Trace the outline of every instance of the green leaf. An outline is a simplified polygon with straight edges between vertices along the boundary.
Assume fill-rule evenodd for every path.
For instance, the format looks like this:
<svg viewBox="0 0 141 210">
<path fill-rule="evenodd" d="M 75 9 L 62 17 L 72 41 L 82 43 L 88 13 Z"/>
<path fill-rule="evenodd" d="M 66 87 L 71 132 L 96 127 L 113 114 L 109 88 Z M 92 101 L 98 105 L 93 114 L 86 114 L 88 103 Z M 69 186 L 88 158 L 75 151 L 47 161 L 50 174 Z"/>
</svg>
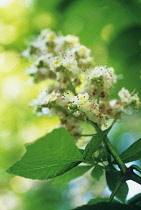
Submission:
<svg viewBox="0 0 141 210">
<path fill-rule="evenodd" d="M 108 169 L 106 171 L 106 178 L 109 189 L 112 191 L 115 189 L 117 184 L 120 180 L 122 176 L 121 172 L 117 170 L 113 167 L 111 166 L 112 167 L 108 167 Z M 116 197 L 123 202 L 125 202 L 126 197 L 128 193 L 128 186 L 126 182 L 124 182 L 119 189 L 116 194 Z"/>
<path fill-rule="evenodd" d="M 136 204 L 140 206 L 141 206 L 141 193 L 140 193 L 136 195 L 129 200 L 128 199 L 128 204 Z"/>
<path fill-rule="evenodd" d="M 73 179 L 74 179 L 81 176 L 89 170 L 92 166 L 78 166 L 68 171 L 62 175 L 57 177 L 53 180 L 53 183 L 66 183 L 72 180 Z"/>
<path fill-rule="evenodd" d="M 99 147 L 103 139 L 106 135 L 108 133 L 109 129 L 108 129 L 104 131 L 102 131 L 99 133 L 98 133 L 92 137 L 91 141 L 87 144 L 86 148 L 85 148 L 83 156 L 85 161 L 87 161 L 91 160 L 93 154 Z"/>
<path fill-rule="evenodd" d="M 86 205 L 78 207 L 72 210 L 140 210 L 140 206 L 134 205 L 130 205 L 122 204 L 114 202 L 102 202 L 92 205 Z"/>
<path fill-rule="evenodd" d="M 100 160 L 101 163 L 101 159 L 103 161 L 106 161 L 110 155 L 110 154 L 107 149 L 105 145 L 103 147 L 103 144 L 100 152 L 97 158 Z"/>
<path fill-rule="evenodd" d="M 124 163 L 125 161 L 125 163 L 141 159 L 141 139 L 138 140 L 134 143 L 128 148 L 120 154 L 120 156 Z"/>
<path fill-rule="evenodd" d="M 90 201 L 86 204 L 89 205 L 91 205 L 103 202 L 108 202 L 109 198 L 107 197 L 108 198 L 104 198 L 98 197 L 100 198 L 96 198 L 89 200 Z M 119 201 L 113 199 L 112 204 L 113 202 L 120 203 Z"/>
<path fill-rule="evenodd" d="M 95 166 L 91 173 L 91 176 L 98 181 L 99 181 L 99 180 L 103 173 L 103 170 L 101 166 L 97 165 L 98 166 Z"/>
<path fill-rule="evenodd" d="M 52 131 L 52 132 L 41 138 L 32 144 L 27 146 L 26 149 L 27 150 L 23 157 L 11 167 L 6 172 L 10 173 L 28 178 L 35 179 L 43 180 L 55 177 L 60 175 L 64 173 L 79 164 L 82 160 L 82 156 L 79 150 L 75 144 L 73 139 L 69 132 L 64 129 L 65 128 L 59 128 L 61 129 L 56 129 Z"/>
</svg>

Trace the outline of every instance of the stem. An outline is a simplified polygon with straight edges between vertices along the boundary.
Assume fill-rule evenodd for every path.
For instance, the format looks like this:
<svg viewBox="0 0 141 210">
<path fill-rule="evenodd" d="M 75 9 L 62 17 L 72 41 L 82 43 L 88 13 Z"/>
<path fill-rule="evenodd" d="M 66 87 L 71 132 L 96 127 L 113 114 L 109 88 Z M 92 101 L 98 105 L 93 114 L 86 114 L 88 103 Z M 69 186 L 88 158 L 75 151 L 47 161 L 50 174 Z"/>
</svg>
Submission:
<svg viewBox="0 0 141 210">
<path fill-rule="evenodd" d="M 101 132 L 101 130 L 98 125 L 99 124 L 92 122 L 94 121 L 89 120 L 87 116 L 84 112 L 81 111 L 82 115 L 83 113 L 84 115 L 85 116 L 87 121 L 92 125 L 97 133 Z M 80 111 L 80 110 L 79 109 L 79 111 Z"/>
<path fill-rule="evenodd" d="M 98 89 L 97 98 L 97 102 L 99 105 L 100 93 L 100 84 L 98 82 Z"/>
<path fill-rule="evenodd" d="M 74 95 L 76 95 L 76 92 L 74 86 L 73 86 L 70 78 L 67 71 L 68 70 L 64 71 L 65 74 L 68 80 L 70 88 Z"/>
<path fill-rule="evenodd" d="M 118 191 L 121 186 L 125 181 L 130 180 L 134 181 L 139 184 L 141 185 L 141 177 L 134 173 L 133 171 L 133 167 L 132 166 L 130 167 L 126 170 L 126 174 L 125 172 L 124 175 L 121 177 L 112 193 L 109 199 L 109 202 L 112 201 L 112 200 Z"/>
<path fill-rule="evenodd" d="M 89 121 L 96 131 L 97 133 L 101 132 L 101 130 L 97 124 L 98 123 L 94 123 L 94 122 L 89 120 Z"/>
<path fill-rule="evenodd" d="M 72 117 L 76 119 L 84 122 L 85 121 L 81 118 L 77 117 L 72 114 L 71 114 L 63 109 L 62 107 L 58 106 L 54 106 L 54 108 L 58 110 L 63 112 L 63 113 Z"/>
<path fill-rule="evenodd" d="M 109 140 L 107 136 L 105 139 L 104 137 L 104 142 L 108 149 L 111 154 L 115 160 L 122 172 L 123 173 L 125 174 L 126 172 L 126 167 L 122 160 L 121 159 L 118 154 Z"/>
<path fill-rule="evenodd" d="M 111 202 L 118 191 L 119 189 L 125 181 L 125 179 L 126 178 L 122 177 L 121 178 L 117 183 L 116 187 L 115 188 L 110 196 L 108 201 Z"/>
<path fill-rule="evenodd" d="M 67 114 L 72 117 L 80 121 L 84 121 L 82 122 L 86 121 L 81 118 L 77 117 L 72 114 L 70 114 L 66 112 L 66 114 Z"/>
</svg>

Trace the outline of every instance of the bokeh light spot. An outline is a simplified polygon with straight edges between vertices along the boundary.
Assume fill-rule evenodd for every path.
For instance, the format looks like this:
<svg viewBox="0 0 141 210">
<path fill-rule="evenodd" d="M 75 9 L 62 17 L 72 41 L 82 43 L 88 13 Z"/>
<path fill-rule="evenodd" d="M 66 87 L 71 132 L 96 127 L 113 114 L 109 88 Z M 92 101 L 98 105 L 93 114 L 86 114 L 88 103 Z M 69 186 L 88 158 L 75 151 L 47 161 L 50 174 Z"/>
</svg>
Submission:
<svg viewBox="0 0 141 210">
<path fill-rule="evenodd" d="M 23 177 L 19 177 L 15 176 L 17 177 L 13 177 L 10 182 L 10 184 L 11 188 L 15 191 L 14 192 L 20 193 L 24 193 L 28 191 L 33 185 L 34 181 L 29 179 L 21 178 Z"/>
<path fill-rule="evenodd" d="M 7 77 L 4 81 L 3 79 L 2 92 L 3 97 L 9 99 L 13 99 L 17 98 L 20 94 L 22 89 L 22 82 L 20 78 L 16 76 L 11 76 Z"/>
<path fill-rule="evenodd" d="M 12 70 L 19 65 L 20 61 L 18 53 L 14 51 L 1 51 L 0 54 L 0 71 L 3 72 L 8 72 Z"/>
<path fill-rule="evenodd" d="M 112 24 L 109 24 L 105 25 L 101 32 L 101 36 L 104 41 L 109 41 L 110 38 L 113 31 L 113 25 Z"/>
<path fill-rule="evenodd" d="M 3 44 L 9 44 L 13 42 L 17 37 L 17 33 L 16 28 L 14 25 L 6 25 L 2 23 L 0 23 L 0 43 Z"/>
<path fill-rule="evenodd" d="M 53 14 L 47 13 L 43 13 L 36 15 L 33 21 L 34 25 L 40 29 L 47 27 L 49 27 L 55 24 L 55 20 L 52 15 Z"/>
<path fill-rule="evenodd" d="M 13 0 L 0 0 L 0 7 L 4 7 L 11 3 L 12 3 Z"/>
</svg>

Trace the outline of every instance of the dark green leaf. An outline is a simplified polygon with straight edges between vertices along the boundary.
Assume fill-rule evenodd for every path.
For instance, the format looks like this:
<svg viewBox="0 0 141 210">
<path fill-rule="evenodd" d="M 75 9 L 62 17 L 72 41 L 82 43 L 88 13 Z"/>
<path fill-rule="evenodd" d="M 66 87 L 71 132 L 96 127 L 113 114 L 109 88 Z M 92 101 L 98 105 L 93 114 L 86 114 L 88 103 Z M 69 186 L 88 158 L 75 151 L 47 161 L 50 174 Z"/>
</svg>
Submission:
<svg viewBox="0 0 141 210">
<path fill-rule="evenodd" d="M 83 156 L 84 150 L 83 149 L 79 149 L 80 152 Z"/>
<path fill-rule="evenodd" d="M 73 179 L 74 179 L 81 176 L 88 171 L 91 167 L 92 166 L 78 166 L 68 171 L 62 175 L 57 177 L 53 180 L 53 183 L 66 183 L 72 180 Z"/>
<path fill-rule="evenodd" d="M 121 178 L 122 175 L 120 171 L 116 170 L 115 168 L 111 166 L 112 167 L 109 167 L 106 171 L 106 176 L 107 184 L 110 190 L 113 191 L 115 188 L 117 184 Z M 123 202 L 125 202 L 126 197 L 128 193 L 128 186 L 126 182 L 124 182 L 119 189 L 116 194 L 116 197 Z"/>
<path fill-rule="evenodd" d="M 100 202 L 102 203 L 98 203 L 93 205 L 86 205 L 79 207 L 78 207 L 73 210 L 140 210 L 140 206 L 134 205 L 129 205 L 112 202 Z"/>
<path fill-rule="evenodd" d="M 103 173 L 103 171 L 102 167 L 97 165 L 98 166 L 95 166 L 91 173 L 91 176 L 98 181 L 99 181 L 99 180 Z"/>
<path fill-rule="evenodd" d="M 136 195 L 129 200 L 128 199 L 128 204 L 136 204 L 141 206 L 141 193 L 140 193 Z"/>
<path fill-rule="evenodd" d="M 101 198 L 95 198 L 90 200 L 87 204 L 87 205 L 91 205 L 103 202 L 108 202 L 109 198 L 103 198 L 99 197 Z M 113 202 L 119 203 L 119 201 L 113 199 L 112 203 Z"/>
<path fill-rule="evenodd" d="M 109 129 L 108 129 L 104 131 L 102 131 L 99 133 L 93 136 L 91 140 L 87 145 L 84 151 L 83 158 L 84 156 L 84 160 L 89 161 L 92 157 L 93 153 L 98 149 L 103 139 L 106 135 L 108 133 Z"/>
<path fill-rule="evenodd" d="M 41 138 L 32 144 L 27 146 L 26 149 L 27 150 L 22 159 L 17 162 L 11 167 L 6 171 L 10 173 L 28 178 L 42 180 L 52 178 L 60 175 L 64 173 L 79 164 L 82 160 L 82 156 L 74 142 L 74 141 L 71 135 L 63 128 L 59 128 L 61 129 L 56 129 L 52 131 L 52 132 Z"/>
<path fill-rule="evenodd" d="M 98 157 L 97 157 L 100 161 L 101 163 L 101 160 L 106 161 L 109 156 L 110 156 L 109 152 L 108 152 L 106 147 L 104 146 L 102 146 L 101 151 L 99 153 Z"/>
<path fill-rule="evenodd" d="M 141 159 L 141 139 L 138 140 L 130 146 L 130 147 L 120 154 L 121 159 L 126 163 L 127 162 L 129 162 Z"/>
</svg>

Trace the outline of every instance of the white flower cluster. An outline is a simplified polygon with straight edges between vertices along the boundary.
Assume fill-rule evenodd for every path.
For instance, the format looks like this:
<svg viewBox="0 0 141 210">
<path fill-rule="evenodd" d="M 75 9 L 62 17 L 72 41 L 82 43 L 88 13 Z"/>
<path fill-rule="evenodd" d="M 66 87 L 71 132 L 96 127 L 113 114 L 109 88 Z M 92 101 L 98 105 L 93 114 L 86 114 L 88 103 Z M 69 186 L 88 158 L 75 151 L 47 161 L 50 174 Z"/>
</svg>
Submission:
<svg viewBox="0 0 141 210">
<path fill-rule="evenodd" d="M 24 53 L 25 56 L 34 58 L 34 62 L 30 69 L 26 72 L 32 76 L 34 82 L 38 82 L 47 79 L 52 79 L 52 85 L 48 85 L 46 92 L 41 92 L 37 99 L 34 100 L 32 104 L 36 107 L 36 112 L 45 115 L 51 115 L 56 114 L 60 117 L 61 126 L 65 126 L 72 134 L 80 134 L 82 130 L 81 131 L 80 121 L 86 121 L 95 124 L 100 127 L 106 124 L 109 119 L 118 119 L 129 107 L 138 108 L 139 106 L 139 99 L 137 94 L 129 93 L 129 91 L 123 88 L 118 92 L 119 99 L 109 100 L 110 90 L 117 81 L 117 77 L 114 72 L 114 68 L 108 68 L 105 66 L 98 66 L 94 67 L 93 59 L 90 55 L 90 50 L 83 45 L 80 44 L 78 37 L 70 35 L 64 36 L 58 36 L 53 32 L 48 29 L 42 31 L 40 35 L 31 43 L 29 48 Z"/>
<path fill-rule="evenodd" d="M 33 79 L 34 82 L 38 82 L 40 81 L 48 78 L 53 79 L 58 82 L 58 87 L 63 91 L 67 89 L 72 88 L 72 85 L 77 86 L 80 82 L 80 78 L 77 76 L 80 74 L 93 64 L 93 59 L 90 55 L 90 50 L 83 45 L 80 44 L 79 41 L 78 37 L 73 36 L 69 35 L 65 36 L 57 36 L 55 33 L 48 29 L 42 31 L 40 35 L 36 40 L 32 42 L 30 48 L 26 50 L 23 54 L 28 57 L 31 56 L 35 59 L 35 61 L 31 68 L 27 70 L 27 73 L 31 75 Z M 69 76 L 69 81 L 68 79 Z"/>
</svg>

